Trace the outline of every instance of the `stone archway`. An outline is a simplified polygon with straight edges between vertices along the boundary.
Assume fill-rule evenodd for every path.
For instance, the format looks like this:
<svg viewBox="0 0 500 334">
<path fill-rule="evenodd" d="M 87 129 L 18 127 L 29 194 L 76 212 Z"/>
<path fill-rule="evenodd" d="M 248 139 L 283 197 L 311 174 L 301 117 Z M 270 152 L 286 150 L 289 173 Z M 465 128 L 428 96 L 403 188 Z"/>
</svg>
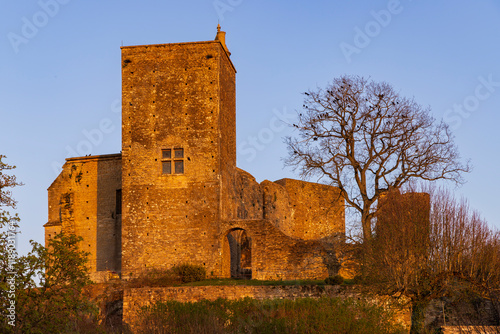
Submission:
<svg viewBox="0 0 500 334">
<path fill-rule="evenodd" d="M 252 279 L 252 269 L 251 260 L 252 256 L 251 239 L 247 234 L 245 230 L 240 228 L 236 228 L 228 232 L 226 238 L 229 245 L 230 261 L 230 277 L 240 279 Z"/>
</svg>

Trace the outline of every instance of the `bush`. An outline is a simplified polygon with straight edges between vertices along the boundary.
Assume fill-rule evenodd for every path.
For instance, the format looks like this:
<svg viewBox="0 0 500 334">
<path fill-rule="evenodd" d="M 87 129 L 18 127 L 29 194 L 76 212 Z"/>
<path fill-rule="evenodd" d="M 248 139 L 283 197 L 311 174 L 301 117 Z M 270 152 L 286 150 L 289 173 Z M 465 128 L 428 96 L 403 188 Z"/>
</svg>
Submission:
<svg viewBox="0 0 500 334">
<path fill-rule="evenodd" d="M 339 285 L 343 283 L 344 281 L 343 277 L 339 275 L 335 275 L 337 276 L 331 276 L 325 279 L 325 283 L 331 285 Z"/>
<path fill-rule="evenodd" d="M 186 263 L 184 264 L 176 265 L 171 269 L 173 274 L 179 277 L 182 282 L 185 283 L 199 281 L 206 279 L 206 268 L 200 265 L 195 265 Z"/>
<path fill-rule="evenodd" d="M 206 270 L 202 265 L 184 264 L 177 265 L 168 270 L 162 269 L 152 269 L 144 271 L 139 275 L 128 282 L 128 286 L 133 288 L 148 287 L 174 286 L 179 284 L 204 280 L 206 277 Z"/>
<path fill-rule="evenodd" d="M 150 269 L 142 272 L 136 277 L 132 279 L 127 283 L 128 287 L 134 288 L 162 286 L 172 286 L 181 283 L 179 279 L 170 270 L 160 269 Z"/>
</svg>

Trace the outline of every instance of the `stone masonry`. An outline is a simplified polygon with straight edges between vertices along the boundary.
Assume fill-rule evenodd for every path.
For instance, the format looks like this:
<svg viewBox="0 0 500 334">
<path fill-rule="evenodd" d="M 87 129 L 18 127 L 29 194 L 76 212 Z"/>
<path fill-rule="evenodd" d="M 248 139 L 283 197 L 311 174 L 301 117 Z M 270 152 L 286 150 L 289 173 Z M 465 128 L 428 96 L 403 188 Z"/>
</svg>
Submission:
<svg viewBox="0 0 500 334">
<path fill-rule="evenodd" d="M 225 42 L 225 33 L 219 29 L 215 40 L 211 41 L 122 47 L 122 152 L 118 154 L 68 158 L 60 174 L 49 188 L 49 222 L 45 225 L 46 243 L 55 233 L 68 232 L 83 237 L 82 249 L 90 253 L 90 270 L 95 281 L 104 280 L 107 272 L 118 272 L 124 278 L 132 277 L 152 268 L 167 269 L 177 264 L 188 263 L 203 265 L 212 277 L 249 277 L 260 279 L 324 278 L 337 272 L 339 267 L 333 245 L 345 233 L 344 202 L 337 187 L 289 179 L 258 182 L 248 173 L 236 167 L 236 136 L 235 69 Z"/>
<path fill-rule="evenodd" d="M 184 302 L 194 302 L 205 299 L 214 301 L 219 298 L 224 298 L 230 300 L 238 300 L 246 297 L 258 300 L 269 299 L 289 299 L 293 300 L 299 298 L 321 298 L 323 297 L 362 300 L 378 305 L 391 310 L 395 312 L 395 320 L 409 329 L 411 313 L 409 308 L 398 304 L 386 297 L 374 296 L 368 296 L 359 291 L 354 287 L 344 286 L 292 285 L 290 286 L 215 286 L 181 287 L 138 288 L 125 290 L 124 294 L 123 311 L 123 322 L 131 326 L 132 330 L 136 328 L 137 321 L 140 320 L 140 310 L 145 307 L 152 306 L 159 302 L 173 301 Z"/>
</svg>

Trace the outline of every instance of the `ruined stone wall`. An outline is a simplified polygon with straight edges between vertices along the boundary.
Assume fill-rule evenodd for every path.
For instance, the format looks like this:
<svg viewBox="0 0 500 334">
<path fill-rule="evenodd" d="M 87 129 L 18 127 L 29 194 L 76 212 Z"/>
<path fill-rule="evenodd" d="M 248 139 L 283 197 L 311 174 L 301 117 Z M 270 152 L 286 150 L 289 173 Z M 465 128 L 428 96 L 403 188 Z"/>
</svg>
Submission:
<svg viewBox="0 0 500 334">
<path fill-rule="evenodd" d="M 251 277 L 255 279 L 292 279 L 315 278 L 321 279 L 337 274 L 339 269 L 339 263 L 334 252 L 338 234 L 344 234 L 344 209 L 343 200 L 339 198 L 338 189 L 323 185 L 288 179 L 272 182 L 266 180 L 259 184 L 252 175 L 238 168 L 235 180 L 235 197 L 230 205 L 236 208 L 237 219 L 222 221 L 221 226 L 220 243 L 222 247 L 222 260 L 220 271 L 223 277 L 231 277 L 231 255 L 233 263 L 238 261 L 238 255 L 233 254 L 235 247 L 227 241 L 227 235 L 236 230 L 244 230 L 251 241 L 251 256 L 249 260 L 252 273 Z"/>
<path fill-rule="evenodd" d="M 237 214 L 226 220 L 237 219 L 251 219 L 258 220 L 264 218 L 263 195 L 263 190 L 261 186 L 251 174 L 241 169 L 237 168 L 236 173 L 234 189 L 235 194 L 234 199 L 225 205 L 231 205 L 236 213 Z"/>
<path fill-rule="evenodd" d="M 274 182 L 283 187 L 287 194 L 286 198 L 280 199 L 280 195 L 283 191 L 278 189 L 269 187 L 267 192 L 265 205 L 266 209 L 266 218 L 272 221 L 285 234 L 296 238 L 300 238 L 306 240 L 312 240 L 321 239 L 333 235 L 345 233 L 344 201 L 338 188 L 326 185 L 285 178 Z"/>
<path fill-rule="evenodd" d="M 220 236 L 220 242 L 223 246 L 221 270 L 224 277 L 230 277 L 230 246 L 227 240 L 227 234 L 234 230 L 243 229 L 251 240 L 251 258 L 252 278 L 263 280 L 319 279 L 323 279 L 337 273 L 339 266 L 334 253 L 330 252 L 328 245 L 320 241 L 295 239 L 285 235 L 267 220 L 237 220 L 222 223 L 220 228 L 223 232 Z"/>
<path fill-rule="evenodd" d="M 252 175 L 238 168 L 235 180 L 235 191 L 236 195 L 231 205 L 235 206 L 237 212 L 236 219 L 251 219 L 255 220 L 264 219 L 268 220 L 278 229 L 286 235 L 295 238 L 307 240 L 317 240 L 345 233 L 345 212 L 344 201 L 338 188 L 320 184 L 290 179 L 284 179 L 273 182 L 265 180 L 259 184 Z"/>
<path fill-rule="evenodd" d="M 219 225 L 224 184 L 231 181 L 223 178 L 222 173 L 226 173 L 236 163 L 230 160 L 235 156 L 234 133 L 234 69 L 219 41 L 122 47 L 122 110 L 123 194 L 122 265 L 124 277 L 136 274 L 148 268 L 167 268 L 182 262 L 189 262 L 206 266 L 208 272 L 217 275 L 220 267 L 219 254 Z M 164 174 L 162 170 L 162 149 L 184 148 L 184 174 Z"/>
<path fill-rule="evenodd" d="M 89 253 L 89 268 L 91 272 L 108 270 L 113 271 L 120 271 L 119 253 L 121 226 L 120 216 L 116 213 L 117 192 L 121 187 L 121 155 L 113 155 L 95 156 L 67 159 L 62 171 L 48 190 L 49 204 L 49 221 L 45 226 L 45 241 L 46 245 L 49 239 L 59 232 L 72 233 L 84 239 L 80 244 L 80 249 Z"/>
</svg>

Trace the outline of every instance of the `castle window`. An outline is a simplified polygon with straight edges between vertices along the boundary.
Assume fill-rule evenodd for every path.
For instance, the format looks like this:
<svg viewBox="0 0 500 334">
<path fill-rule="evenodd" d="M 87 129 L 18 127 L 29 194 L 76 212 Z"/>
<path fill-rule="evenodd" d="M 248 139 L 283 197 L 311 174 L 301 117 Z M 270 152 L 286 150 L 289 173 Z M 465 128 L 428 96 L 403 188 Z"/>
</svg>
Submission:
<svg viewBox="0 0 500 334">
<path fill-rule="evenodd" d="M 165 174 L 171 174 L 171 161 L 162 161 L 162 173 Z"/>
<path fill-rule="evenodd" d="M 176 148 L 178 149 L 174 149 L 174 156 L 177 160 L 177 158 L 182 158 L 184 157 L 183 150 L 182 148 Z"/>
<path fill-rule="evenodd" d="M 178 174 L 183 174 L 184 172 L 184 153 L 183 148 L 177 148 L 175 149 L 174 150 L 174 159 L 175 173 Z"/>
<path fill-rule="evenodd" d="M 116 203 L 115 207 L 116 213 L 117 215 L 122 213 L 122 191 L 123 190 L 119 189 L 117 190 L 116 191 Z"/>
<path fill-rule="evenodd" d="M 172 154 L 172 149 L 162 149 L 162 174 L 184 174 L 184 152 L 183 148 L 173 148 L 173 157 Z"/>
<path fill-rule="evenodd" d="M 184 173 L 184 162 L 182 161 L 175 161 L 175 172 L 176 174 L 180 174 Z"/>
</svg>

